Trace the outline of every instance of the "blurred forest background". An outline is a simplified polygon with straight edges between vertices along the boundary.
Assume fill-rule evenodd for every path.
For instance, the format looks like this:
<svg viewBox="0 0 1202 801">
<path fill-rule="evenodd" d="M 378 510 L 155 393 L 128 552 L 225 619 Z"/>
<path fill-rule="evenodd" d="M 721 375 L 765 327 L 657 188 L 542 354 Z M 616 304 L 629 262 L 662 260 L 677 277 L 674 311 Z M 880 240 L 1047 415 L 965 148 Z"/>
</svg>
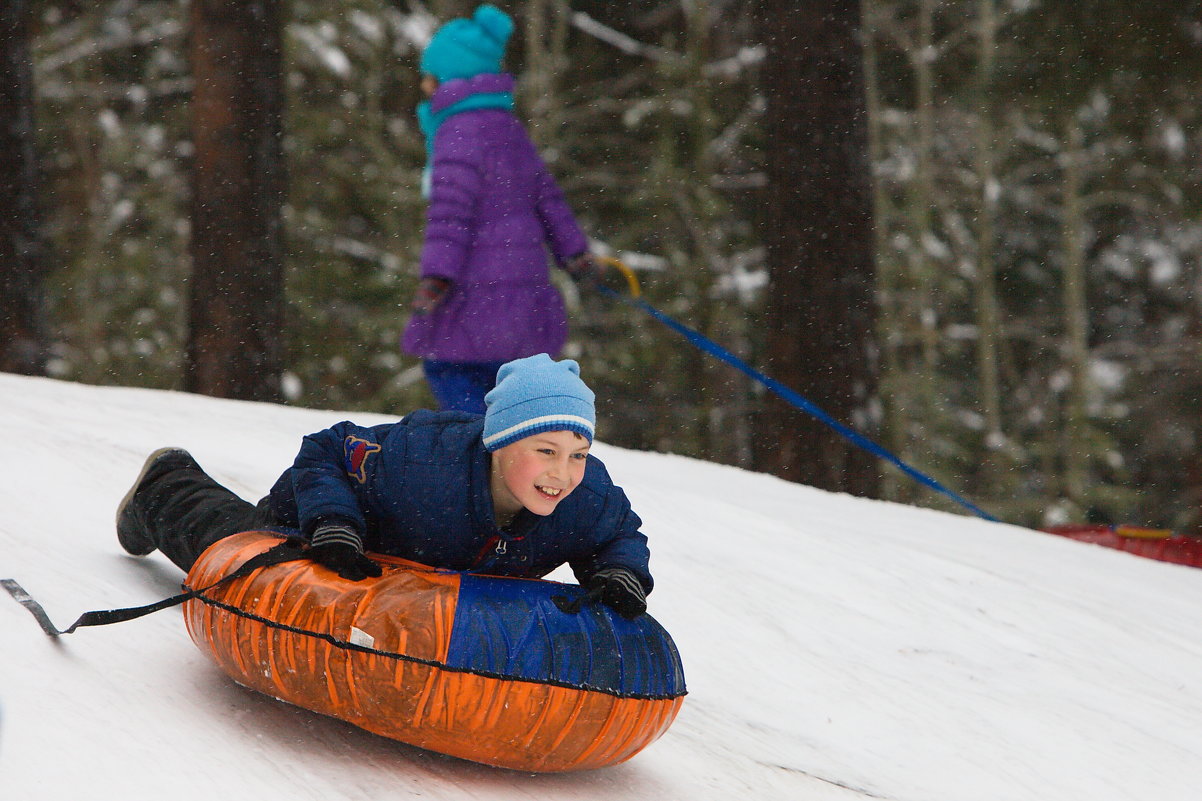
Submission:
<svg viewBox="0 0 1202 801">
<path fill-rule="evenodd" d="M 872 400 L 851 423 L 907 461 L 1009 522 L 1030 525 L 1085 521 L 1160 526 L 1197 534 L 1202 523 L 1202 133 L 1198 100 L 1202 67 L 1202 4 L 1194 0 L 861 0 L 856 60 L 862 67 L 873 216 Z M 648 301 L 774 375 L 766 350 L 771 330 L 762 195 L 774 141 L 766 121 L 766 71 L 781 52 L 765 46 L 763 33 L 791 4 L 727 0 L 523 0 L 499 3 L 519 22 L 506 67 L 520 78 L 519 110 L 599 252 L 617 255 L 637 271 Z M 38 171 L 39 259 L 50 376 L 86 383 L 183 389 L 191 270 L 190 176 L 196 154 L 190 119 L 189 2 L 181 0 L 12 0 L 28 8 Z M 397 347 L 416 276 L 424 220 L 419 185 L 425 154 L 415 119 L 420 48 L 439 21 L 471 12 L 474 1 L 289 0 L 282 10 L 284 330 L 280 399 L 296 405 L 400 414 L 431 402 L 417 362 Z M 569 348 L 599 396 L 600 437 L 606 442 L 754 467 L 780 443 L 762 435 L 765 393 L 634 308 L 564 285 L 573 321 Z M 954 508 L 889 467 L 873 492 L 908 503 Z"/>
</svg>

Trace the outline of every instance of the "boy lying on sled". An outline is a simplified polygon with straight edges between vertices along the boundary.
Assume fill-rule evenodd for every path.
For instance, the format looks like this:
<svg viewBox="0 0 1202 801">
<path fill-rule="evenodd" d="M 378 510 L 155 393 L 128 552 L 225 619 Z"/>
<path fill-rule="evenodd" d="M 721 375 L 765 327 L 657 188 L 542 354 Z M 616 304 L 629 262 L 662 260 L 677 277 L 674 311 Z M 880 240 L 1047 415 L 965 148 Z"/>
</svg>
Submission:
<svg viewBox="0 0 1202 801">
<path fill-rule="evenodd" d="M 209 477 L 186 450 L 166 447 L 151 453 L 117 511 L 117 536 L 125 551 L 140 556 L 159 550 L 186 572 L 208 545 L 238 532 L 259 529 L 295 529 L 309 544 L 307 556 L 351 581 L 380 575 L 381 569 L 365 552 L 392 555 L 440 568 L 515 577 L 542 577 L 567 562 L 590 595 L 629 619 L 643 614 L 652 585 L 647 540 L 624 492 L 612 482 L 602 462 L 589 453 L 595 426 L 594 394 L 581 379 L 577 363 L 540 354 L 506 363 L 498 371 L 496 387 L 486 395 L 486 413 L 416 411 L 395 423 L 363 427 L 347 421 L 305 437 L 295 461 L 256 506 L 249 503 Z"/>
</svg>

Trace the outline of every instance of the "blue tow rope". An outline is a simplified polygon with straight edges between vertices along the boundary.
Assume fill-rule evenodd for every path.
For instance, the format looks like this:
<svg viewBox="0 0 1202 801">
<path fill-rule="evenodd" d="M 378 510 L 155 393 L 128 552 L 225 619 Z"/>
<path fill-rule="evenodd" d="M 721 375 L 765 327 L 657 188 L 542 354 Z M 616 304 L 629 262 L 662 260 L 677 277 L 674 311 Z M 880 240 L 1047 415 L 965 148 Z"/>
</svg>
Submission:
<svg viewBox="0 0 1202 801">
<path fill-rule="evenodd" d="M 766 387 L 794 406 L 815 418 L 855 445 L 892 464 L 917 482 L 938 492 L 982 518 L 994 522 L 1001 522 L 979 507 L 943 485 L 933 478 L 907 464 L 893 453 L 837 420 L 802 395 L 750 366 L 737 356 L 702 334 L 673 319 L 640 298 L 623 295 L 603 285 L 598 285 L 597 289 L 606 296 L 619 299 L 642 310 L 679 334 L 699 349 L 732 366 Z"/>
</svg>

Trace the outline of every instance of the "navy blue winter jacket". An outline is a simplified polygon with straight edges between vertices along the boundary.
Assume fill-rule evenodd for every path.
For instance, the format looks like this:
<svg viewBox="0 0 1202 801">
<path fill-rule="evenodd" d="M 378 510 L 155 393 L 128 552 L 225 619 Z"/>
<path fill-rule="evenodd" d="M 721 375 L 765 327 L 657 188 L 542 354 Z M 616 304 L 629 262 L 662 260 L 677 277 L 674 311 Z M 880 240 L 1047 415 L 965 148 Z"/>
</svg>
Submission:
<svg viewBox="0 0 1202 801">
<path fill-rule="evenodd" d="M 508 576 L 541 577 L 567 562 L 583 585 L 601 567 L 620 566 L 634 571 L 648 593 L 652 588 L 647 541 L 624 492 L 613 484 L 602 462 L 590 454 L 582 483 L 547 516 L 539 516 L 523 509 L 505 531 L 495 523 L 490 487 L 490 455 L 482 443 L 483 417 L 471 413 L 419 411 L 395 423 L 363 427 L 347 421 L 305 437 L 297 459 L 272 488 L 269 501 L 279 523 L 299 528 L 307 538 L 319 524 L 347 523 L 362 534 L 366 550 L 400 557 L 435 567 Z"/>
</svg>

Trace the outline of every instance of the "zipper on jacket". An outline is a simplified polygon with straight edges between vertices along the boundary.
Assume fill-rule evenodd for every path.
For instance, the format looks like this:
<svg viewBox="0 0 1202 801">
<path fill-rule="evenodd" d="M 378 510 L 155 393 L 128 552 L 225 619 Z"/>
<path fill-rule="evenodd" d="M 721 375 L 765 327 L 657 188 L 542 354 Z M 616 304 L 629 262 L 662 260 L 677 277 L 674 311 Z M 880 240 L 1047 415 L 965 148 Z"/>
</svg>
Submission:
<svg viewBox="0 0 1202 801">
<path fill-rule="evenodd" d="M 508 540 L 496 533 L 484 543 L 477 556 L 475 562 L 469 570 L 476 570 L 491 562 L 497 557 L 507 556 Z M 515 542 L 524 539 L 524 535 L 511 538 Z M 521 561 L 525 561 L 525 557 L 521 557 Z"/>
</svg>

